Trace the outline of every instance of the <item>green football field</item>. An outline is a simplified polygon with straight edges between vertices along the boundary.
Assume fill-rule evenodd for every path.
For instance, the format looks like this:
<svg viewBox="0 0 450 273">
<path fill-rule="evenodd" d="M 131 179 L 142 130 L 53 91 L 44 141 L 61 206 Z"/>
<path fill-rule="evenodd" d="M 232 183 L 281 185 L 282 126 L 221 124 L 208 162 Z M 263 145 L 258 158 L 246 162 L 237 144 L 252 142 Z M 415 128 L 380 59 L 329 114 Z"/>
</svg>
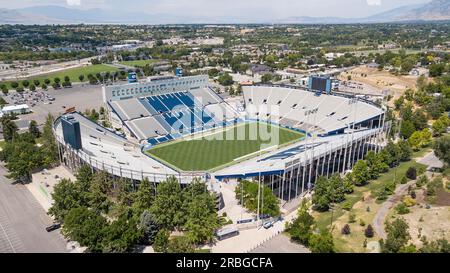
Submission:
<svg viewBox="0 0 450 273">
<path fill-rule="evenodd" d="M 146 153 L 175 168 L 184 171 L 205 171 L 229 165 L 241 159 L 259 155 L 258 151 L 266 149 L 274 148 L 274 146 L 286 145 L 300 140 L 304 135 L 298 132 L 280 127 L 263 123 L 250 123 L 237 125 L 227 129 L 197 137 L 192 139 L 184 139 L 161 145 L 146 151 Z"/>
</svg>

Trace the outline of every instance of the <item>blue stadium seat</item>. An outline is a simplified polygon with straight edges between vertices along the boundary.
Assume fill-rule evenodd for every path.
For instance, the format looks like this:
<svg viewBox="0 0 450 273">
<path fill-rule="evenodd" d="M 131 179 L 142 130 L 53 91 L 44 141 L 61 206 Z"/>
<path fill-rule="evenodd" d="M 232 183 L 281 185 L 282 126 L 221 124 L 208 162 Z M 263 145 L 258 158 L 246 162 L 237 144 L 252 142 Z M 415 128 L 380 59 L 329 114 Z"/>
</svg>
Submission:
<svg viewBox="0 0 450 273">
<path fill-rule="evenodd" d="M 190 93 L 184 92 L 180 93 L 175 94 L 181 102 L 189 108 L 191 108 L 195 107 L 195 103 L 193 99 L 187 94 L 191 94 Z"/>
<path fill-rule="evenodd" d="M 161 95 L 156 97 L 171 111 L 177 108 L 184 107 L 185 107 L 181 102 L 181 101 L 177 99 L 177 97 L 173 94 L 164 94 L 166 95 Z"/>
<path fill-rule="evenodd" d="M 158 141 L 154 138 L 150 139 L 148 139 L 148 143 L 152 145 L 152 146 L 158 144 Z"/>
<path fill-rule="evenodd" d="M 158 97 L 147 97 L 148 101 L 153 108 L 160 113 L 163 113 L 168 111 L 168 109 L 156 98 Z"/>
</svg>

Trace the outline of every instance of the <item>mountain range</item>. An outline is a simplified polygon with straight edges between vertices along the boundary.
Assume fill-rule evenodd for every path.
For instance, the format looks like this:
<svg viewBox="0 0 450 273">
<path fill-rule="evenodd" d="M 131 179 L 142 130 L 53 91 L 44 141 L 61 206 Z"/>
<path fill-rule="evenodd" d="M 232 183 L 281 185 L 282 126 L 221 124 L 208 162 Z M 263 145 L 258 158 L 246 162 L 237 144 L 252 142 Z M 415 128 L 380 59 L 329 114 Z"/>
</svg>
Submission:
<svg viewBox="0 0 450 273">
<path fill-rule="evenodd" d="M 20 9 L 0 9 L 0 24 L 76 24 L 80 23 L 93 24 L 203 24 L 212 24 L 251 23 L 264 24 L 268 23 L 281 24 L 331 24 L 364 23 L 399 22 L 410 21 L 425 21 L 450 20 L 450 0 L 434 0 L 425 4 L 404 6 L 368 17 L 361 18 L 317 17 L 300 16 L 277 19 L 270 21 L 258 19 L 226 17 L 201 17 L 179 16 L 167 14 L 152 14 L 144 12 L 128 12 L 98 9 L 90 9 L 86 10 L 71 8 L 60 6 L 36 6 Z"/>
</svg>

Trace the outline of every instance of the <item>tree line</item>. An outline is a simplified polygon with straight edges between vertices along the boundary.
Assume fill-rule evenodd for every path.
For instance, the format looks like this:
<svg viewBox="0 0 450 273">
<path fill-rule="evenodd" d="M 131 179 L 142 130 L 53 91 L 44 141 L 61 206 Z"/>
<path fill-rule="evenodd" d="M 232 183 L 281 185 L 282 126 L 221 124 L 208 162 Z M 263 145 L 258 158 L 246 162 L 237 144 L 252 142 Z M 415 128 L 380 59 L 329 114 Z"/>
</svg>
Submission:
<svg viewBox="0 0 450 273">
<path fill-rule="evenodd" d="M 53 166 L 58 163 L 58 150 L 55 138 L 52 131 L 54 118 L 49 114 L 43 128 L 43 132 L 41 133 L 35 121 L 30 122 L 28 131 L 21 134 L 18 133 L 18 128 L 14 121 L 15 116 L 6 115 L 1 118 L 1 122 L 3 127 L 3 133 L 6 144 L 0 154 L 0 159 L 6 162 L 5 166 L 9 172 L 8 177 L 15 180 L 24 181 L 30 181 L 32 172 L 43 168 L 47 168 Z M 37 145 L 38 141 L 41 145 Z"/>
<path fill-rule="evenodd" d="M 206 185 L 199 180 L 194 180 L 183 188 L 174 176 L 156 185 L 145 179 L 135 186 L 129 179 L 115 179 L 105 172 L 99 172 L 93 173 L 89 166 L 83 166 L 76 175 L 76 181 L 64 180 L 55 186 L 53 195 L 54 203 L 48 212 L 63 224 L 63 234 L 85 246 L 92 252 L 132 252 L 136 245 L 152 245 L 156 252 L 193 252 L 200 246 L 214 241 L 214 232 L 223 222 L 217 213 L 214 195 L 208 191 Z M 172 236 L 173 232 L 177 231 L 178 235 Z"/>
</svg>

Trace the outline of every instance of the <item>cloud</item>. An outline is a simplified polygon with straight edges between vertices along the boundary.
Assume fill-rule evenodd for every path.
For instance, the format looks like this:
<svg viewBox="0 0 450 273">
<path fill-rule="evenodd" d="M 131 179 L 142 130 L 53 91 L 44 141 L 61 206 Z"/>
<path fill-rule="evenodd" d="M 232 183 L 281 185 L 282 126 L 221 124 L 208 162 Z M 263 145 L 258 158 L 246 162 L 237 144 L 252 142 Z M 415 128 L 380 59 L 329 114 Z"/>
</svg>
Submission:
<svg viewBox="0 0 450 273">
<path fill-rule="evenodd" d="M 72 6 L 80 6 L 81 4 L 81 0 L 67 0 L 66 3 L 67 1 L 67 5 Z"/>
<path fill-rule="evenodd" d="M 381 4 L 381 0 L 366 0 L 367 4 L 370 6 L 380 6 Z"/>
</svg>

